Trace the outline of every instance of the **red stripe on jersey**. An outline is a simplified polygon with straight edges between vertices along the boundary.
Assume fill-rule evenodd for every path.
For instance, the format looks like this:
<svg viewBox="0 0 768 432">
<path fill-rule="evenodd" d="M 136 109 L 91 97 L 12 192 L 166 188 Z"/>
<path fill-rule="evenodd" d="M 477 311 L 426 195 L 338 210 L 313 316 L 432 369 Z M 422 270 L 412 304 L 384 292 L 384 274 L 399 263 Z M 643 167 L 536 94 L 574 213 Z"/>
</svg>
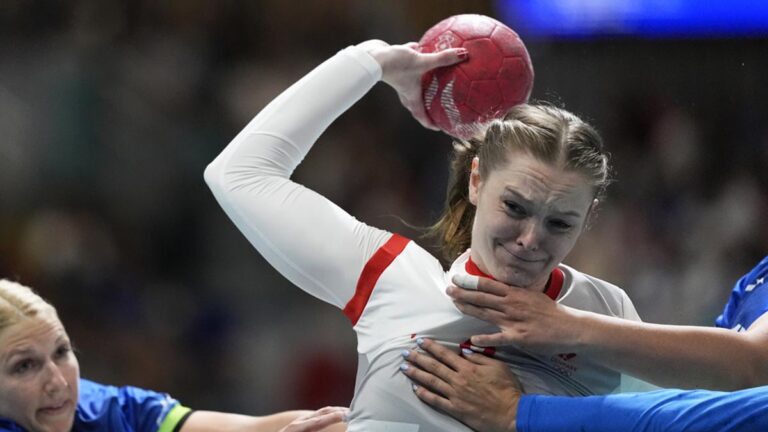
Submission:
<svg viewBox="0 0 768 432">
<path fill-rule="evenodd" d="M 471 275 L 483 277 L 495 280 L 493 277 L 485 273 L 475 264 L 473 260 L 469 257 L 465 265 L 465 269 L 467 273 Z"/>
<path fill-rule="evenodd" d="M 544 292 L 547 296 L 553 300 L 557 299 L 560 293 L 563 286 L 564 280 L 564 274 L 562 270 L 557 267 L 555 267 L 551 273 L 549 279 L 545 288 Z"/>
<path fill-rule="evenodd" d="M 564 281 L 564 274 L 561 269 L 555 267 L 551 273 L 544 290 L 544 294 L 553 300 L 556 300 L 562 289 Z M 473 260 L 469 257 L 465 265 L 465 270 L 468 274 L 488 278 L 496 281 L 496 279 L 485 273 L 475 264 Z"/>
<path fill-rule="evenodd" d="M 366 264 L 362 271 L 357 283 L 355 293 L 343 309 L 343 313 L 355 326 L 360 317 L 380 276 L 404 249 L 410 240 L 397 234 L 393 234 L 391 238 L 375 252 Z"/>
</svg>

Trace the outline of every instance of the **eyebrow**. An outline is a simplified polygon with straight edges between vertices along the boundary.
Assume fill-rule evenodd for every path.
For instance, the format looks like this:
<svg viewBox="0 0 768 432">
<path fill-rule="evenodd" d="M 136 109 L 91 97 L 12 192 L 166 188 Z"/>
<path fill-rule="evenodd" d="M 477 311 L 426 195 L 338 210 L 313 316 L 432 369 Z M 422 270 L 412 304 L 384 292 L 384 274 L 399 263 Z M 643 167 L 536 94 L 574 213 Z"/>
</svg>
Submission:
<svg viewBox="0 0 768 432">
<path fill-rule="evenodd" d="M 1 356 L 0 357 L 6 362 L 13 357 L 19 355 L 28 355 L 36 352 L 34 349 L 29 347 L 22 347 L 18 348 L 14 348 Z M 68 339 L 65 334 L 60 334 L 55 341 L 55 346 L 68 341 Z"/>
<path fill-rule="evenodd" d="M 31 348 L 15 348 L 8 352 L 2 356 L 4 363 L 9 363 L 10 360 L 17 356 L 23 356 L 32 354 L 35 351 Z"/>
<path fill-rule="evenodd" d="M 524 204 L 531 205 L 531 200 L 525 197 L 515 190 L 508 187 L 504 189 L 509 193 L 515 196 L 515 198 L 523 202 Z M 555 212 L 558 216 L 562 216 L 580 218 L 581 216 L 580 212 L 575 211 L 560 211 L 555 208 Z"/>
</svg>

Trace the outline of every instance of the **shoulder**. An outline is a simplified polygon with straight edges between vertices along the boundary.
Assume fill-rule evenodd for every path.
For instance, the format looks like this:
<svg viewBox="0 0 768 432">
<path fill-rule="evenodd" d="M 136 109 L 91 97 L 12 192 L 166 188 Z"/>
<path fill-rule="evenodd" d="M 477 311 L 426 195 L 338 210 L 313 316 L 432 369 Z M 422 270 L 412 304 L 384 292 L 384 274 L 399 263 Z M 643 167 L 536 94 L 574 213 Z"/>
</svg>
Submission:
<svg viewBox="0 0 768 432">
<path fill-rule="evenodd" d="M 149 400 L 165 400 L 170 398 L 167 394 L 141 388 L 130 386 L 119 386 L 107 385 L 94 382 L 87 379 L 81 378 L 80 383 L 80 390 L 79 405 L 87 409 L 101 406 L 111 404 L 123 406 L 131 403 L 142 402 Z"/>
<path fill-rule="evenodd" d="M 393 264 L 392 268 L 398 268 L 406 271 L 416 269 L 420 269 L 419 273 L 431 273 L 431 271 L 437 271 L 442 274 L 444 270 L 439 260 L 428 251 L 413 240 L 395 233 L 394 233 L 385 244 L 380 247 L 367 263 L 367 267 L 379 267 L 384 266 L 388 267 Z"/>
<path fill-rule="evenodd" d="M 748 328 L 757 319 L 768 311 L 768 255 L 751 270 L 737 281 L 733 288 L 729 299 L 722 313 L 716 320 L 716 326 L 740 330 Z"/>
<path fill-rule="evenodd" d="M 444 282 L 446 273 L 440 261 L 424 248 L 414 241 L 397 234 L 392 234 L 391 238 L 375 252 L 366 264 L 360 275 L 356 295 L 361 289 L 368 285 L 367 291 L 375 291 L 380 295 L 391 291 L 400 292 L 407 286 L 406 292 L 412 295 L 418 292 L 433 292 L 432 282 L 439 280 L 441 286 Z"/>
<path fill-rule="evenodd" d="M 0 432 L 26 432 L 23 428 L 16 423 L 8 419 L 0 418 Z"/>
<path fill-rule="evenodd" d="M 75 429 L 86 430 L 90 429 L 143 432 L 155 432 L 174 409 L 180 406 L 178 402 L 167 394 L 131 386 L 116 386 L 100 384 L 86 379 L 80 379 L 80 394 L 75 422 Z"/>
<path fill-rule="evenodd" d="M 564 304 L 575 308 L 613 316 L 636 319 L 636 312 L 631 301 L 623 289 L 609 282 L 582 272 L 561 263 L 559 267 L 565 275 L 564 292 L 558 301 Z"/>
</svg>

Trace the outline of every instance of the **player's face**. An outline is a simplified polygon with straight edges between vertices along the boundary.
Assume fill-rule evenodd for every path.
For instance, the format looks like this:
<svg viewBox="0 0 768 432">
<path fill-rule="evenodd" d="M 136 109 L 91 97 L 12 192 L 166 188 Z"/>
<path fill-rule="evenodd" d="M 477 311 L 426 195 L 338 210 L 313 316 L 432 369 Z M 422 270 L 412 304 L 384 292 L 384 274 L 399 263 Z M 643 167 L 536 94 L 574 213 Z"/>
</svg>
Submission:
<svg viewBox="0 0 768 432">
<path fill-rule="evenodd" d="M 561 262 L 572 249 L 583 230 L 594 199 L 594 189 L 581 174 L 548 165 L 523 152 L 515 152 L 509 156 L 509 162 L 491 171 L 486 179 L 480 178 L 478 158 L 473 161 L 469 189 L 470 201 L 477 207 L 472 231 L 471 256 L 480 269 L 500 281 L 516 286 L 542 290 L 553 268 Z"/>
<path fill-rule="evenodd" d="M 0 332 L 0 417 L 11 419 L 30 432 L 67 432 L 71 430 L 78 398 L 79 364 L 72 351 L 69 339 L 60 321 L 54 315 L 44 317 L 26 318 Z"/>
</svg>

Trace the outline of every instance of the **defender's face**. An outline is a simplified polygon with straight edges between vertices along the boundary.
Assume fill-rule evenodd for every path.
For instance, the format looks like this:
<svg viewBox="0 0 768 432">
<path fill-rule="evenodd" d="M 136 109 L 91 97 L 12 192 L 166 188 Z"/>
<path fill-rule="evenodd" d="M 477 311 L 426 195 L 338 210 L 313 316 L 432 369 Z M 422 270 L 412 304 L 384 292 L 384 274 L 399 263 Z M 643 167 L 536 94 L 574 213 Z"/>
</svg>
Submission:
<svg viewBox="0 0 768 432">
<path fill-rule="evenodd" d="M 54 316 L 26 318 L 2 331 L 0 335 L 0 416 L 14 421 L 30 432 L 66 432 L 71 431 L 78 399 L 79 365 L 72 351 L 69 339 L 59 319 Z"/>
<path fill-rule="evenodd" d="M 471 257 L 481 270 L 502 282 L 516 286 L 543 290 L 551 272 L 571 251 L 584 227 L 593 203 L 594 190 L 583 175 L 546 164 L 523 152 L 515 152 L 509 156 L 509 162 L 491 171 L 486 179 L 481 178 L 478 167 L 481 162 L 477 158 L 473 161 L 469 187 L 470 202 L 476 206 L 476 214 L 472 230 Z"/>
</svg>

